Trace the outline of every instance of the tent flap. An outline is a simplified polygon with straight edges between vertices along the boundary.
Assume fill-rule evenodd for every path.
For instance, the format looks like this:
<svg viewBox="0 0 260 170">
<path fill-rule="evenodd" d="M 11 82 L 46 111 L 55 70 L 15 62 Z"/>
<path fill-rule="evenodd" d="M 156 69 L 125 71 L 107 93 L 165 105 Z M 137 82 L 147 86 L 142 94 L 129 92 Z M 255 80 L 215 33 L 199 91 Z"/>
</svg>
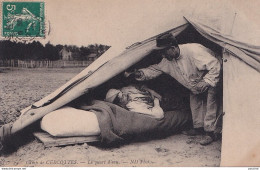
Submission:
<svg viewBox="0 0 260 170">
<path fill-rule="evenodd" d="M 240 60 L 235 56 L 231 53 L 226 52 L 223 57 L 227 60 L 224 63 L 223 88 L 224 97 L 223 95 L 224 107 L 225 115 L 223 119 L 222 149 L 221 154 L 221 166 L 259 166 L 260 157 L 259 156 L 259 145 L 260 137 L 258 134 L 260 127 L 259 119 L 260 101 L 260 90 L 259 92 L 260 77 L 259 72 L 249 66 Z"/>
<path fill-rule="evenodd" d="M 201 35 L 226 49 L 227 49 L 236 56 L 255 69 L 259 72 L 260 72 L 260 46 L 257 46 L 237 41 L 238 40 L 232 39 L 232 38 L 222 34 L 219 32 L 207 26 L 191 20 L 187 18 L 187 20 Z"/>
</svg>

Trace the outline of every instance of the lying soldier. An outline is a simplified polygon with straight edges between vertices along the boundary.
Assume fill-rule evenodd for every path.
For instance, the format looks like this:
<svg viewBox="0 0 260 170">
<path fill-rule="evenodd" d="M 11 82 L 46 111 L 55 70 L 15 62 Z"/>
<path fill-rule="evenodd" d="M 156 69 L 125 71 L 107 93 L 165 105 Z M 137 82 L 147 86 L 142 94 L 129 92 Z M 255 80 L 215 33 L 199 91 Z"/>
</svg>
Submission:
<svg viewBox="0 0 260 170">
<path fill-rule="evenodd" d="M 44 117 L 41 122 L 41 128 L 45 131 L 49 133 L 53 136 L 85 136 L 100 135 L 100 130 L 98 120 L 94 112 L 74 108 L 70 107 L 65 107 L 50 113 Z M 161 96 L 159 94 L 145 86 L 129 85 L 131 86 L 124 87 L 119 90 L 115 89 L 111 89 L 107 92 L 105 101 L 115 104 L 132 112 L 136 112 L 139 114 L 144 114 L 148 115 L 153 118 L 160 119 L 164 118 L 164 113 L 161 107 L 160 108 L 159 100 L 161 100 Z M 68 123 L 72 121 L 78 123 Z"/>
</svg>

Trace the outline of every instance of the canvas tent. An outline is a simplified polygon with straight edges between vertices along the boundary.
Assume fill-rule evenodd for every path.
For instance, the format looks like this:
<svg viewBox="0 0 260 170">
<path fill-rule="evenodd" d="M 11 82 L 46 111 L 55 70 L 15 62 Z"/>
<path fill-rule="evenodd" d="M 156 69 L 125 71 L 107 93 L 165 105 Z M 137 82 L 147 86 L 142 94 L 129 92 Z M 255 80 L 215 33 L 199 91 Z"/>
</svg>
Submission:
<svg viewBox="0 0 260 170">
<path fill-rule="evenodd" d="M 215 50 L 219 50 L 223 58 L 223 62 L 224 110 L 225 114 L 223 128 L 223 135 L 221 165 L 225 166 L 246 165 L 255 165 L 259 160 L 259 136 L 256 129 L 259 129 L 259 118 L 258 114 L 260 110 L 259 103 L 259 92 L 258 88 L 260 83 L 260 46 L 255 45 L 251 45 L 247 42 L 235 40 L 236 36 L 231 37 L 218 31 L 218 26 L 211 25 L 203 19 L 199 21 L 188 18 L 182 22 L 178 22 L 179 25 L 168 31 L 165 30 L 160 33 L 170 32 L 177 36 L 182 36 L 183 43 L 191 41 L 188 39 L 200 34 L 202 38 L 194 39 L 194 41 L 203 42 Z M 87 94 L 90 90 L 98 87 L 137 63 L 151 54 L 155 46 L 155 39 L 158 35 L 141 42 L 136 43 L 126 49 L 120 48 L 112 48 L 92 64 L 71 80 L 51 94 L 22 111 L 22 116 L 13 124 L 12 133 L 15 133 L 39 119 L 53 110 L 57 109 L 84 94 Z M 191 36 L 185 37 L 187 29 L 190 30 L 194 29 Z"/>
</svg>

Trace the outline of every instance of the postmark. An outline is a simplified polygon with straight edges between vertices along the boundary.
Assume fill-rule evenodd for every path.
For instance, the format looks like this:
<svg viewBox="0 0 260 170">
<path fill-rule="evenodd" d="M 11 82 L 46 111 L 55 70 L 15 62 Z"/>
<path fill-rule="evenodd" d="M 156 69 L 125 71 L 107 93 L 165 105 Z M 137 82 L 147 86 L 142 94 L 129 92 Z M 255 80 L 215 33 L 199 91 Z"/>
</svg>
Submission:
<svg viewBox="0 0 260 170">
<path fill-rule="evenodd" d="M 12 2 L 4 1 L 6 2 L 2 2 L 2 36 L 5 37 L 45 37 L 45 6 L 44 2 Z"/>
</svg>

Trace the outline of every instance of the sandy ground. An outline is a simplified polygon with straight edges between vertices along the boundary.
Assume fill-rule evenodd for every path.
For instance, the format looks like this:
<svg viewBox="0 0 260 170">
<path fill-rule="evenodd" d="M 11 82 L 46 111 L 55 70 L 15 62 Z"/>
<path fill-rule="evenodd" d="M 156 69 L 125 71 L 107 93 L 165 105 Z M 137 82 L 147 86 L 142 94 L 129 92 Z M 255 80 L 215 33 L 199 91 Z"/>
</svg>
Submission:
<svg viewBox="0 0 260 170">
<path fill-rule="evenodd" d="M 2 153 L 0 157 L 0 166 L 220 166 L 221 145 L 221 141 L 216 141 L 206 147 L 202 146 L 198 143 L 202 136 L 192 137 L 188 137 L 181 134 L 177 134 L 166 138 L 153 140 L 136 142 L 124 145 L 118 148 L 102 148 L 95 144 L 84 144 L 61 147 L 56 147 L 46 148 L 34 138 L 30 140 L 10 153 Z M 80 72 L 84 68 L 49 69 L 6 69 L 0 68 L 0 124 L 11 122 L 16 120 L 20 115 L 19 111 L 52 92 Z"/>
</svg>

